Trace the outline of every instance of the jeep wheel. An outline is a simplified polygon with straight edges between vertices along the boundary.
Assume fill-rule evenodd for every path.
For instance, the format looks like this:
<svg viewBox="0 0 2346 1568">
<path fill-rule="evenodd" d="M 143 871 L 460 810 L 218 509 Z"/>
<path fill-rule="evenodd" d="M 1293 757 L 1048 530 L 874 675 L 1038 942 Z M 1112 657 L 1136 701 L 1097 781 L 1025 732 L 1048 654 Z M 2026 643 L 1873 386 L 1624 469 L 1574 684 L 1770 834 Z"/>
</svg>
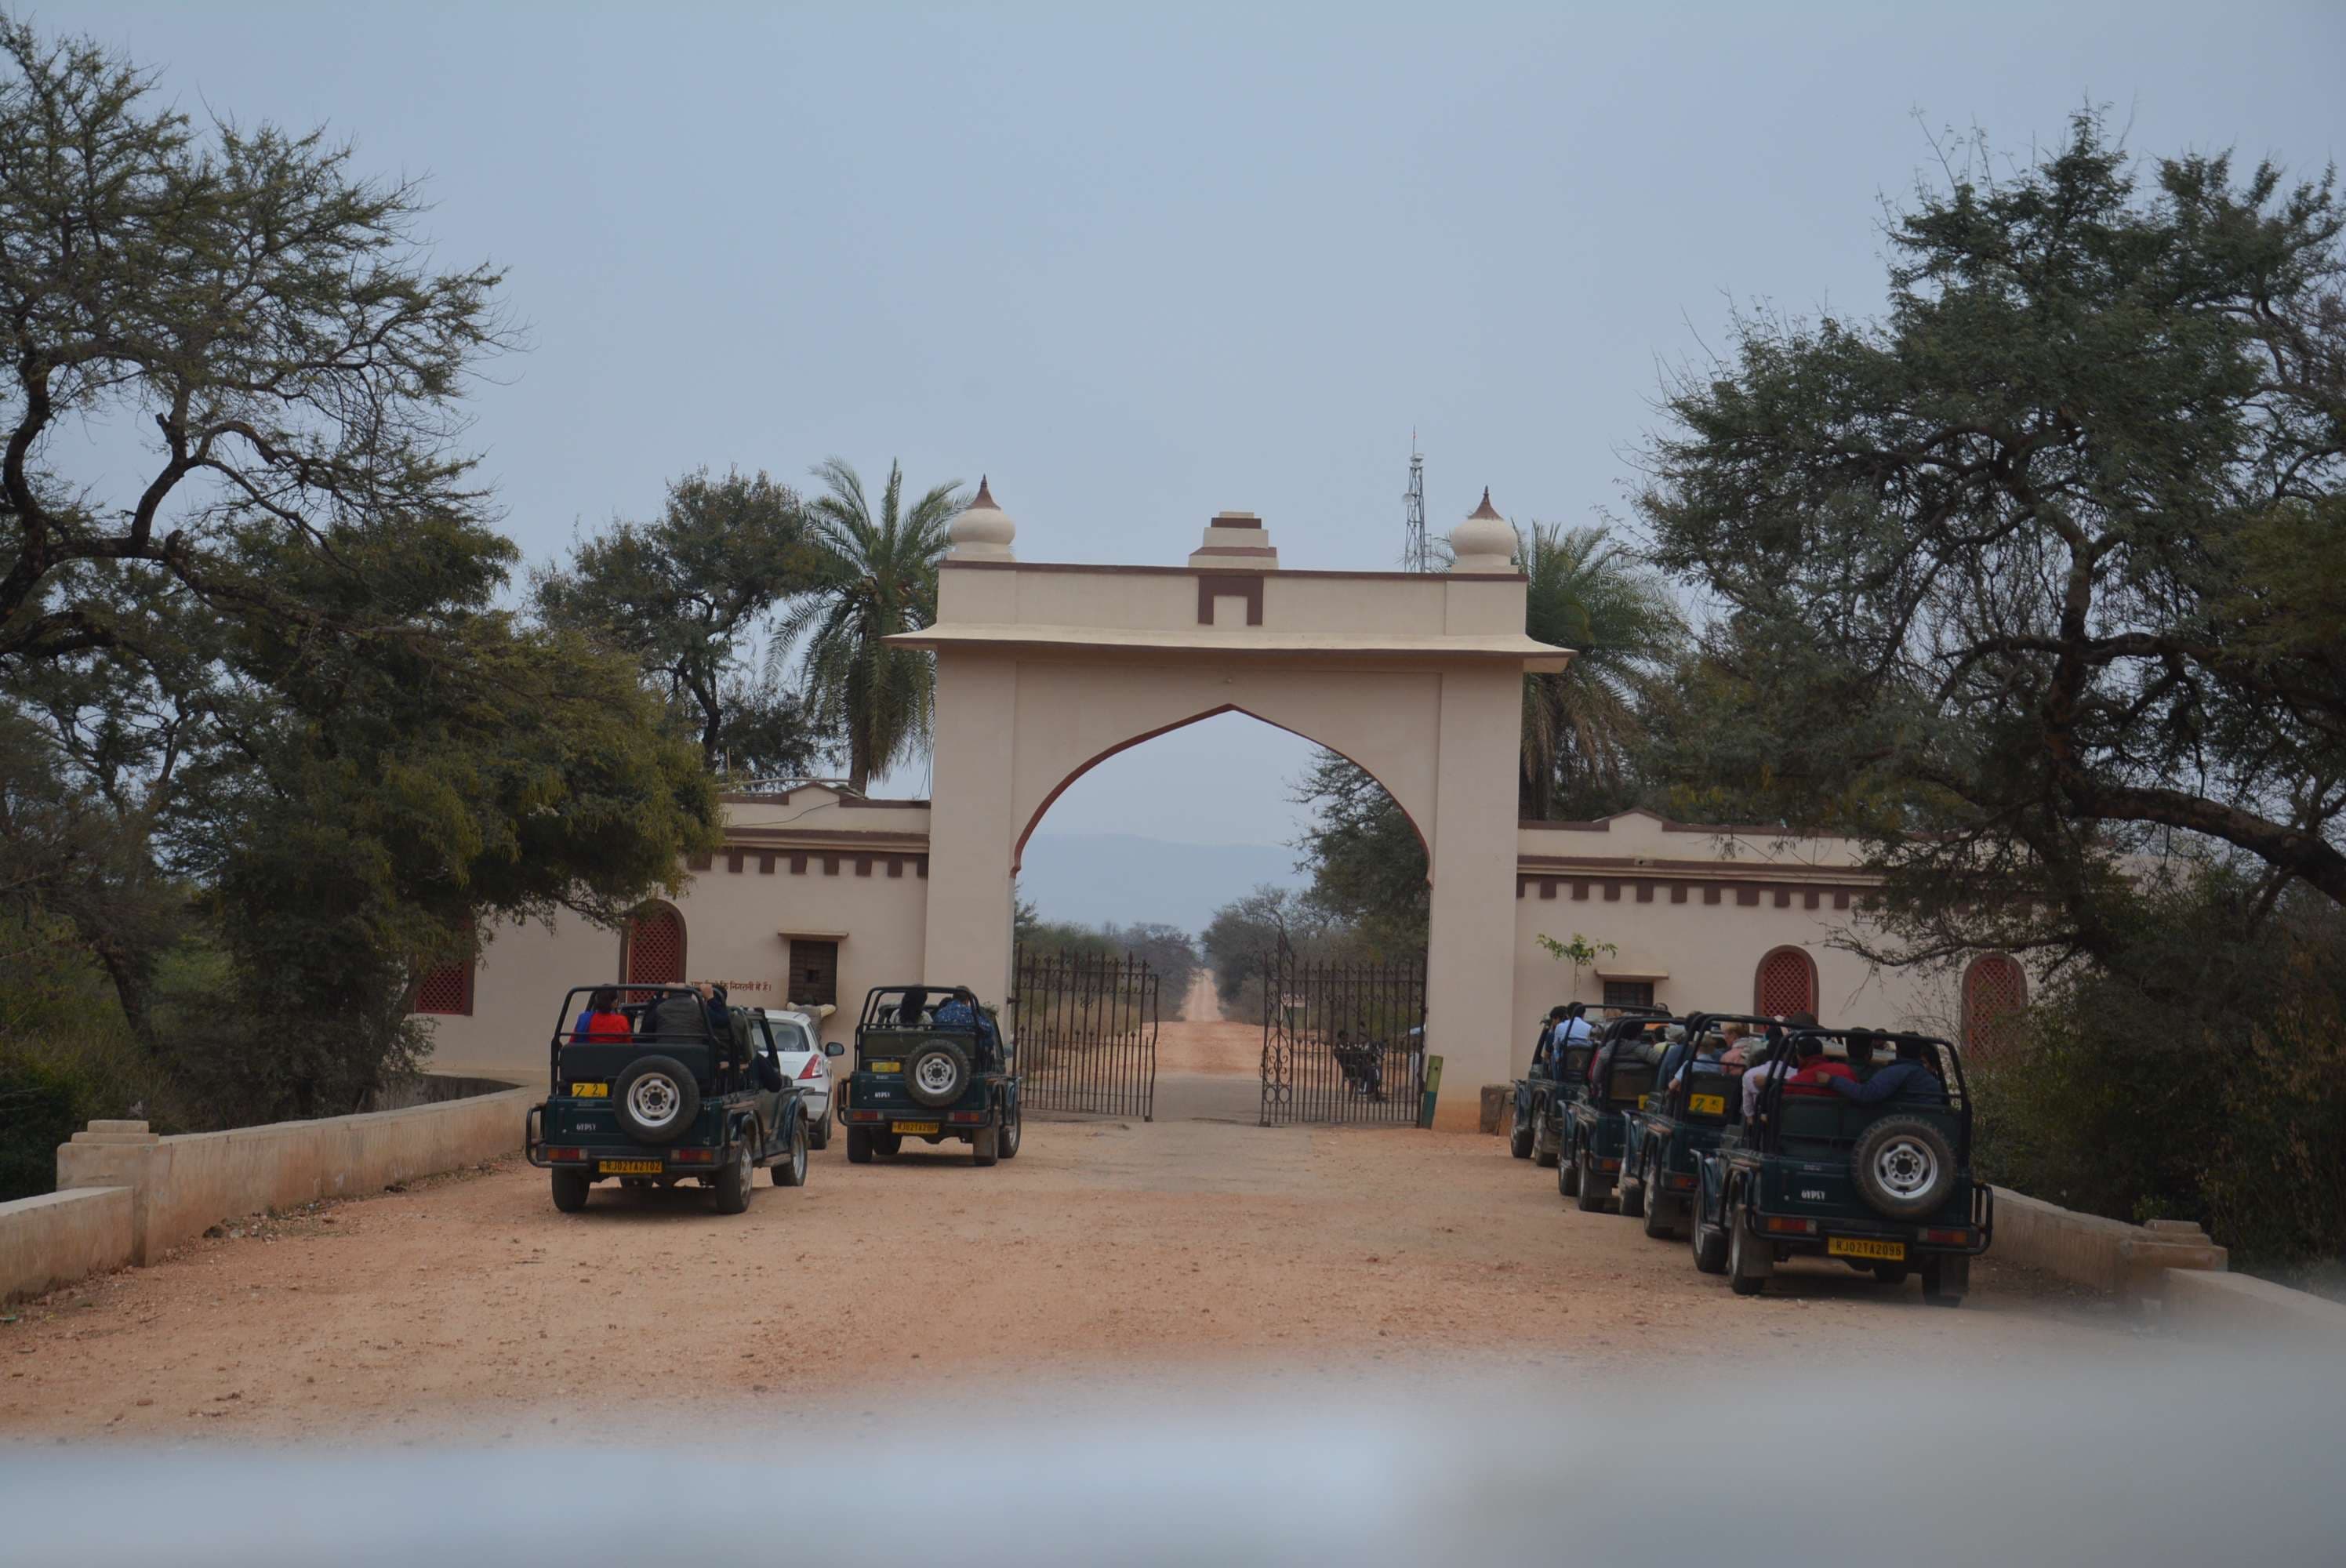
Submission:
<svg viewBox="0 0 2346 1568">
<path fill-rule="evenodd" d="M 968 1092 L 974 1076 L 970 1055 L 959 1042 L 946 1037 L 923 1041 L 904 1055 L 903 1073 L 905 1086 L 913 1101 L 933 1110 L 951 1105 Z"/>
<path fill-rule="evenodd" d="M 627 1065 L 613 1084 L 611 1097 L 619 1126 L 636 1142 L 660 1145 L 674 1142 L 691 1127 L 700 1109 L 701 1096 L 695 1077 L 682 1064 L 668 1056 L 650 1055 Z"/>
<path fill-rule="evenodd" d="M 1603 1212 L 1611 1195 L 1608 1184 L 1605 1183 L 1596 1170 L 1594 1156 L 1585 1149 L 1576 1153 L 1576 1204 L 1581 1212 Z"/>
<path fill-rule="evenodd" d="M 1560 1166 L 1561 1158 L 1558 1142 L 1540 1135 L 1540 1125 L 1535 1121 L 1532 1156 L 1535 1164 L 1543 1168 Z"/>
<path fill-rule="evenodd" d="M 739 1215 L 748 1208 L 754 1166 L 750 1142 L 746 1137 L 737 1137 L 714 1176 L 715 1206 L 718 1214 Z"/>
<path fill-rule="evenodd" d="M 875 1130 L 872 1135 L 872 1145 L 875 1152 L 880 1155 L 893 1157 L 901 1153 L 903 1143 L 903 1135 L 892 1130 Z"/>
<path fill-rule="evenodd" d="M 586 1207 L 592 1183 L 585 1172 L 568 1169 L 556 1169 L 551 1172 L 552 1200 L 558 1212 L 576 1213 Z"/>
<path fill-rule="evenodd" d="M 1769 1245 L 1755 1236 L 1731 1199 L 1727 1209 L 1729 1232 L 1728 1268 L 1734 1294 L 1752 1297 L 1760 1294 L 1773 1269 L 1773 1258 Z"/>
<path fill-rule="evenodd" d="M 1014 1101 L 1001 1126 L 997 1153 L 1000 1158 L 1006 1161 L 1016 1157 L 1023 1135 L 1023 1112 Z"/>
<path fill-rule="evenodd" d="M 1566 1199 L 1576 1196 L 1580 1187 L 1580 1173 L 1577 1159 L 1560 1156 L 1557 1166 L 1558 1176 L 1557 1183 L 1560 1195 Z"/>
<path fill-rule="evenodd" d="M 1693 1202 L 1690 1244 L 1694 1266 L 1699 1273 L 1714 1276 L 1725 1272 L 1727 1266 L 1727 1237 L 1703 1223 L 1698 1196 Z"/>
<path fill-rule="evenodd" d="M 1646 1185 L 1644 1168 L 1642 1164 L 1633 1177 L 1626 1170 L 1618 1186 L 1618 1211 L 1624 1217 L 1641 1218 L 1646 1215 L 1649 1197 Z"/>
<path fill-rule="evenodd" d="M 1663 1173 L 1659 1151 L 1649 1151 L 1641 1186 L 1644 1196 L 1644 1234 L 1650 1239 L 1669 1239 L 1673 1237 L 1672 1203 L 1662 1196 Z"/>
<path fill-rule="evenodd" d="M 998 1159 L 999 1132 L 998 1124 L 987 1125 L 977 1130 L 971 1138 L 974 1164 L 980 1167 L 991 1167 Z"/>
<path fill-rule="evenodd" d="M 1517 1102 L 1512 1113 L 1509 1140 L 1509 1151 L 1512 1157 L 1519 1160 L 1529 1158 L 1532 1155 L 1536 1129 L 1535 1124 L 1525 1114 L 1521 1103 Z"/>
<path fill-rule="evenodd" d="M 1958 1307 L 1967 1291 L 1970 1257 L 1966 1255 L 1937 1255 L 1924 1257 L 1921 1265 L 1923 1298 L 1926 1304 L 1946 1308 Z"/>
<path fill-rule="evenodd" d="M 1861 1198 L 1878 1213 L 1895 1220 L 1922 1220 L 1944 1205 L 1953 1193 L 1957 1175 L 1955 1155 L 1944 1133 L 1930 1121 L 1912 1115 L 1892 1115 L 1875 1122 L 1860 1135 L 1851 1154 L 1851 1170 Z"/>
<path fill-rule="evenodd" d="M 809 1144 L 805 1117 L 794 1109 L 789 1116 L 786 1148 L 770 1166 L 771 1185 L 780 1187 L 801 1187 L 806 1184 Z"/>
<path fill-rule="evenodd" d="M 873 1153 L 873 1141 L 871 1132 L 864 1127 L 851 1126 L 846 1129 L 846 1152 L 849 1164 L 862 1165 L 871 1163 Z"/>
</svg>

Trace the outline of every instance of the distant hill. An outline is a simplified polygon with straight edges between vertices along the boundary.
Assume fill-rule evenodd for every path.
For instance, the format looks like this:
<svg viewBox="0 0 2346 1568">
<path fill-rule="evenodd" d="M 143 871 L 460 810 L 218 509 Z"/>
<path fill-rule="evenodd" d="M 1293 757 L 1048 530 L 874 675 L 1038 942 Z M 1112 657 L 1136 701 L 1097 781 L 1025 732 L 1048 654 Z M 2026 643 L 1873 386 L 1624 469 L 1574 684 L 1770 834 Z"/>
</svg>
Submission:
<svg viewBox="0 0 2346 1568">
<path fill-rule="evenodd" d="M 1020 894 L 1046 919 L 1088 924 L 1162 921 L 1198 934 L 1220 907 L 1264 883 L 1300 887 L 1309 880 L 1294 871 L 1295 851 L 1283 846 L 1186 844 L 1124 834 L 1056 835 L 1039 833 L 1027 844 L 1019 878 Z"/>
</svg>

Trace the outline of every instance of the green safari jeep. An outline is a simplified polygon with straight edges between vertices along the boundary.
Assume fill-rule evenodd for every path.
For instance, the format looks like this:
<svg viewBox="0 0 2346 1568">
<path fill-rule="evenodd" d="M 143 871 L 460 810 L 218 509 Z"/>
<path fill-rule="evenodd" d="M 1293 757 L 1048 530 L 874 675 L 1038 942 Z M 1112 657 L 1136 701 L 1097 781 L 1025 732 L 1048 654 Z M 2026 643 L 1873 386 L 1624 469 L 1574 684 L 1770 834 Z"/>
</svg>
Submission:
<svg viewBox="0 0 2346 1568">
<path fill-rule="evenodd" d="M 553 1203 L 564 1214 L 585 1208 L 591 1186 L 606 1178 L 641 1187 L 667 1187 L 688 1179 L 712 1192 L 719 1213 L 738 1215 L 748 1207 L 755 1168 L 767 1166 L 776 1186 L 801 1187 L 807 1178 L 809 1142 L 800 1090 L 780 1066 L 762 1015 L 726 1005 L 721 987 L 711 1003 L 691 988 L 677 985 L 607 985 L 573 987 L 553 1038 L 550 1095 L 526 1114 L 525 1153 L 530 1164 L 550 1171 Z"/>
<path fill-rule="evenodd" d="M 856 1058 L 842 1111 L 850 1163 L 869 1164 L 876 1155 L 894 1156 L 909 1137 L 935 1145 L 950 1139 L 968 1144 L 979 1167 L 1016 1157 L 1023 1122 L 1012 1044 L 965 987 L 876 986 L 868 993 L 855 1033 Z"/>
<path fill-rule="evenodd" d="M 1760 1294 L 1780 1262 L 1808 1255 L 1843 1264 L 1894 1286 L 1919 1273 L 1925 1302 L 1953 1308 L 1967 1291 L 1971 1258 L 1987 1250 L 1994 1227 L 1992 1189 L 1974 1179 L 1971 1166 L 1973 1105 L 1956 1048 L 1943 1037 L 1837 1028 L 1796 1032 L 1788 1044 L 1796 1057 L 1813 1042 L 1811 1059 L 1840 1064 L 1860 1091 L 1854 1095 L 1798 1084 L 1770 1074 L 1749 1122 L 1723 1133 L 1715 1149 L 1700 1156 L 1691 1244 L 1696 1266 L 1705 1273 L 1726 1273 L 1738 1295 Z"/>
</svg>

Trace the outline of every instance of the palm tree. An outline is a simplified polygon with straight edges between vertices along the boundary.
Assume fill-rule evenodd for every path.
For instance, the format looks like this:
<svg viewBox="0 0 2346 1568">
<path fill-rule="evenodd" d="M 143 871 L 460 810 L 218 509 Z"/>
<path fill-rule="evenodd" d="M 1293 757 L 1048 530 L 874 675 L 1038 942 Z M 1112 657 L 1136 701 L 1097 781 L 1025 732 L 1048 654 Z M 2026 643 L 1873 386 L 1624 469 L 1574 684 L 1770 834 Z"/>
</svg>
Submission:
<svg viewBox="0 0 2346 1568">
<path fill-rule="evenodd" d="M 1526 632 L 1539 640 L 1575 649 L 1576 655 L 1564 672 L 1525 677 L 1518 809 L 1528 819 L 1551 819 L 1567 789 L 1576 795 L 1619 790 L 1627 753 L 1643 732 L 1636 701 L 1637 687 L 1680 651 L 1688 628 L 1661 580 L 1637 568 L 1627 551 L 1609 542 L 1604 527 L 1570 528 L 1535 522 L 1517 533 L 1517 562 L 1528 578 Z"/>
<path fill-rule="evenodd" d="M 809 506 L 811 541 L 819 556 L 819 586 L 784 618 L 776 648 L 789 648 L 804 636 L 803 676 L 809 699 L 826 728 L 847 738 L 850 787 L 861 793 L 872 775 L 918 753 L 930 733 L 934 679 L 933 658 L 924 651 L 890 647 L 884 637 L 930 626 L 936 616 L 938 564 L 949 545 L 949 524 L 964 505 L 957 480 L 936 485 L 904 510 L 901 465 L 892 462 L 876 519 L 855 469 L 834 457 L 812 470 L 828 490 Z"/>
</svg>

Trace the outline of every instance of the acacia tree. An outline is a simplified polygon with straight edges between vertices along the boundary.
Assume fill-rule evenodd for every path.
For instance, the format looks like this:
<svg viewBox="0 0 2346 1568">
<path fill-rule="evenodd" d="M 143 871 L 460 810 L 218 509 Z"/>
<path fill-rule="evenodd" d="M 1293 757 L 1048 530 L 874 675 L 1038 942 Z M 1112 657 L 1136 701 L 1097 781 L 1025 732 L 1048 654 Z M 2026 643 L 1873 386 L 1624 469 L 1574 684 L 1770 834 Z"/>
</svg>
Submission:
<svg viewBox="0 0 2346 1568">
<path fill-rule="evenodd" d="M 203 126 L 154 101 L 154 77 L 86 41 L 46 45 L 24 25 L 0 19 L 0 902 L 29 931 L 66 924 L 113 982 L 130 1031 L 235 1119 L 349 1107 L 422 1047 L 401 998 L 418 965 L 464 955 L 500 921 L 572 908 L 607 921 L 677 875 L 678 852 L 714 841 L 717 806 L 692 749 L 667 735 L 631 665 L 497 608 L 515 552 L 494 528 L 461 433 L 460 393 L 475 365 L 505 345 L 488 268 L 441 272 L 412 232 L 423 209 L 417 187 L 359 178 L 349 149 L 270 127 Z M 230 968 L 166 1029 L 150 1005 L 158 952 L 174 942 L 199 944 Z M 66 446 L 58 433 L 93 428 L 109 439 Z"/>
<path fill-rule="evenodd" d="M 1890 313 L 1879 322 L 1744 318 L 1732 356 L 1673 385 L 1640 504 L 1658 563 L 1705 585 L 1723 605 L 1670 769 L 1770 799 L 1782 820 L 1860 833 L 1886 869 L 1904 957 L 1944 957 L 1975 942 L 2109 956 L 2125 947 L 2140 856 L 2233 859 L 2258 870 L 2244 917 L 2257 920 L 2294 882 L 2346 901 L 2346 594 L 2341 588 L 2341 473 L 2346 473 L 2346 309 L 2332 178 L 2291 184 L 2270 163 L 2239 178 L 2222 155 L 2132 164 L 2088 113 L 2060 147 L 2014 175 L 1991 175 L 1985 153 L 1891 224 Z"/>
<path fill-rule="evenodd" d="M 534 585 L 541 616 L 636 658 L 660 689 L 673 718 L 695 734 L 709 769 L 773 775 L 803 773 L 821 751 L 821 738 L 797 697 L 772 671 L 759 679 L 745 657 L 745 643 L 766 628 L 782 602 L 816 585 L 822 564 L 812 544 L 800 497 L 764 474 L 712 476 L 703 470 L 672 483 L 658 517 L 648 523 L 624 522 L 576 545 L 569 566 L 538 572 Z"/>
</svg>

